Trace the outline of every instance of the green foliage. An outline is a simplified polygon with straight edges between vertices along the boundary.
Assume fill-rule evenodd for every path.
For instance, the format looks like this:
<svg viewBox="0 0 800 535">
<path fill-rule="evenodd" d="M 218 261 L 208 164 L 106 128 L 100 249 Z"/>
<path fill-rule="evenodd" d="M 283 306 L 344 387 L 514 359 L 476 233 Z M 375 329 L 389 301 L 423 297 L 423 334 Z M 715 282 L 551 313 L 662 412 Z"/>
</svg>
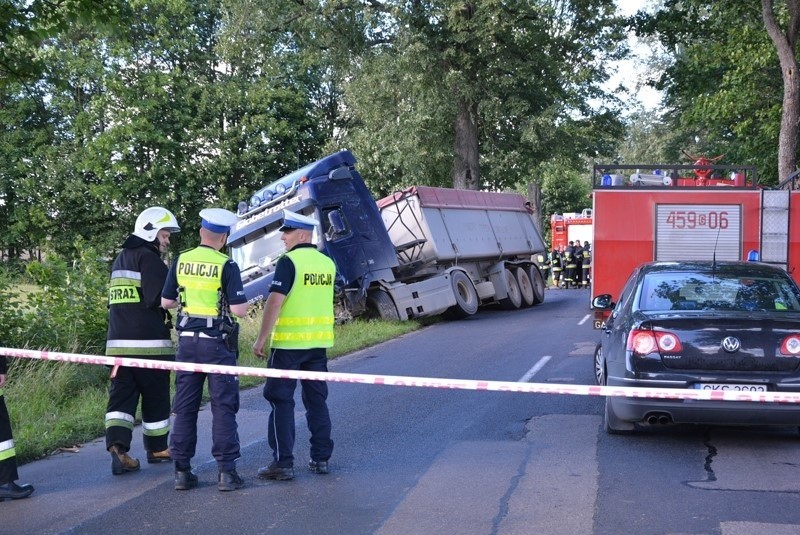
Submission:
<svg viewBox="0 0 800 535">
<path fill-rule="evenodd" d="M 721 163 L 757 166 L 762 183 L 773 184 L 777 182 L 777 157 L 783 93 L 781 73 L 776 51 L 765 30 L 760 4 L 742 0 L 720 2 L 669 0 L 653 16 L 639 15 L 636 21 L 638 32 L 657 37 L 666 48 L 674 51 L 673 59 L 656 86 L 664 91 L 667 109 L 666 126 L 671 135 L 664 149 L 668 161 L 688 162 L 682 151 L 713 156 L 726 154 Z"/>
<path fill-rule="evenodd" d="M 540 166 L 539 175 L 541 179 L 542 199 L 542 214 L 547 218 L 546 225 L 550 215 L 576 212 L 580 212 L 585 208 L 590 208 L 592 204 L 590 182 L 586 175 L 576 171 L 570 166 L 553 162 L 549 162 Z"/>
<path fill-rule="evenodd" d="M 602 59 L 625 53 L 619 21 L 612 16 L 612 2 L 569 2 L 557 13 L 549 3 L 500 3 L 488 0 L 465 4 L 442 2 L 390 3 L 373 31 L 382 37 L 366 48 L 356 70 L 345 86 L 349 117 L 341 136 L 342 144 L 352 147 L 363 163 L 371 189 L 379 196 L 413 183 L 454 186 L 454 162 L 470 153 L 459 144 L 474 142 L 480 177 L 474 188 L 501 190 L 511 188 L 540 163 L 555 158 L 574 158 L 611 154 L 613 137 L 622 133 L 617 119 L 605 110 L 587 106 L 588 99 L 611 102 L 601 87 L 608 73 L 596 67 Z M 475 139 L 464 128 L 464 123 L 475 123 Z"/>
<path fill-rule="evenodd" d="M 95 354 L 103 354 L 107 329 L 106 291 L 108 279 L 108 266 L 91 247 L 76 243 L 76 250 L 81 251 L 80 255 L 70 266 L 63 260 L 54 255 L 49 256 L 46 261 L 29 263 L 28 274 L 41 291 L 28 296 L 27 309 L 22 315 L 24 326 L 21 335 L 26 347 L 45 348 L 51 350 Z"/>
</svg>

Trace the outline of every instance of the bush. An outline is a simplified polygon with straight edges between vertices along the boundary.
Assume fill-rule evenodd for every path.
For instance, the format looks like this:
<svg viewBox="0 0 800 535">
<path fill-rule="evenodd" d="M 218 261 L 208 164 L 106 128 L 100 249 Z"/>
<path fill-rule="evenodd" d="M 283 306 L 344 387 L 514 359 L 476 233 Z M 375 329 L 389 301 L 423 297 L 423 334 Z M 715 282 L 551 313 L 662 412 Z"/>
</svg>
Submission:
<svg viewBox="0 0 800 535">
<path fill-rule="evenodd" d="M 28 310 L 23 311 L 23 327 L 22 337 L 30 348 L 44 348 L 55 351 L 95 354 L 104 354 L 108 318 L 106 297 L 108 280 L 108 266 L 91 247 L 76 242 L 76 249 L 80 251 L 80 257 L 73 261 L 71 267 L 63 260 L 51 254 L 45 262 L 32 262 L 27 269 L 28 274 L 41 291 L 28 296 Z"/>
</svg>

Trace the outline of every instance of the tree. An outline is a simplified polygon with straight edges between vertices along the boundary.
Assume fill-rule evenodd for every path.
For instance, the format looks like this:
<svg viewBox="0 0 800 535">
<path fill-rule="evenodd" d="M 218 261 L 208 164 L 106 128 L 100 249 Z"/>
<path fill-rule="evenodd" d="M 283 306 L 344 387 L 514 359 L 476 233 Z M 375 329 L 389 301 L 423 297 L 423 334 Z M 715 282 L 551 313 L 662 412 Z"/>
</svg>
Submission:
<svg viewBox="0 0 800 535">
<path fill-rule="evenodd" d="M 778 152 L 783 89 L 780 63 L 774 46 L 765 30 L 762 10 L 750 0 L 729 0 L 725 2 L 710 2 L 706 0 L 666 0 L 662 8 L 652 14 L 638 13 L 632 23 L 639 34 L 656 37 L 672 57 L 672 63 L 665 68 L 655 87 L 664 91 L 664 121 L 671 133 L 665 151 L 670 161 L 683 161 L 683 151 L 711 156 L 725 154 L 725 163 L 757 166 L 762 183 L 776 184 L 781 173 L 778 169 Z"/>
<path fill-rule="evenodd" d="M 590 98 L 603 99 L 602 83 L 608 76 L 597 64 L 617 52 L 621 36 L 611 2 L 520 2 L 513 4 L 484 1 L 465 2 L 431 2 L 394 5 L 389 46 L 382 43 L 367 49 L 357 72 L 346 88 L 350 122 L 344 137 L 360 150 L 384 183 L 377 186 L 383 191 L 408 183 L 433 180 L 443 185 L 473 189 L 507 189 L 521 182 L 538 163 L 559 156 L 577 158 L 602 152 L 607 136 L 620 131 L 611 114 L 588 105 Z"/>
<path fill-rule="evenodd" d="M 782 32 L 775 11 L 773 0 L 762 0 L 762 11 L 766 30 L 776 48 L 781 68 L 783 84 L 783 99 L 778 151 L 778 180 L 783 180 L 795 171 L 797 159 L 798 135 L 800 128 L 800 73 L 798 73 L 797 45 L 798 33 L 800 29 L 800 2 L 796 0 L 786 0 L 785 4 L 788 17 L 784 33 Z"/>
</svg>

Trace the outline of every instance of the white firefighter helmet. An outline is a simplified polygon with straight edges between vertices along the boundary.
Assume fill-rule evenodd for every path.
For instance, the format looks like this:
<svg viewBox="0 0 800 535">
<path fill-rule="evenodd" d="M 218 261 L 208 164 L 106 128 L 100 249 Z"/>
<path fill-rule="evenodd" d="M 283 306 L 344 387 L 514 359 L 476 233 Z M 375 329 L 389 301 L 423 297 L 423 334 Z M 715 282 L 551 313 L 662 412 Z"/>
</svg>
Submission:
<svg viewBox="0 0 800 535">
<path fill-rule="evenodd" d="M 162 207 L 151 207 L 144 210 L 137 218 L 133 234 L 148 242 L 154 241 L 159 230 L 167 230 L 171 233 L 178 233 L 180 229 L 176 218 L 170 211 Z"/>
</svg>

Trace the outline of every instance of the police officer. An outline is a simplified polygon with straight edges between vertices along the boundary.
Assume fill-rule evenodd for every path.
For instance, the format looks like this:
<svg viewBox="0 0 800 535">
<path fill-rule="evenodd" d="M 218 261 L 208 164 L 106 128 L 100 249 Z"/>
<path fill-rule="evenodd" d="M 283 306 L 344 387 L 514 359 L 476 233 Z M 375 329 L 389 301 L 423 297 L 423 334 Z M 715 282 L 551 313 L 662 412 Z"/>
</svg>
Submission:
<svg viewBox="0 0 800 535">
<path fill-rule="evenodd" d="M 270 368 L 324 372 L 328 372 L 326 348 L 334 346 L 334 316 L 333 301 L 335 270 L 334 262 L 318 250 L 312 243 L 312 236 L 317 223 L 315 219 L 285 210 L 283 224 L 280 229 L 287 252 L 278 262 L 265 306 L 260 332 L 253 346 L 254 355 L 263 356 L 268 339 L 270 348 L 268 364 Z M 268 441 L 273 453 L 273 463 L 258 470 L 259 477 L 270 480 L 293 480 L 295 422 L 294 417 L 296 379 L 267 378 L 262 394 L 271 406 L 268 429 Z M 326 400 L 328 392 L 327 385 L 324 381 L 301 380 L 302 398 L 306 411 L 307 424 L 311 434 L 309 470 L 318 474 L 329 474 L 328 461 L 332 453 L 331 424 Z"/>
<path fill-rule="evenodd" d="M 0 355 L 0 502 L 9 499 L 20 499 L 28 497 L 33 493 L 34 489 L 30 484 L 17 485 L 18 473 L 15 452 L 15 448 L 9 414 L 6 406 L 2 388 L 6 383 L 7 361 L 5 356 Z"/>
<path fill-rule="evenodd" d="M 244 294 L 239 266 L 220 251 L 225 244 L 228 232 L 237 219 L 235 214 L 227 210 L 212 207 L 201 211 L 200 245 L 196 248 L 180 254 L 171 267 L 163 289 L 161 303 L 164 308 L 178 308 L 177 330 L 179 339 L 176 361 L 213 365 L 236 365 L 238 354 L 237 340 L 239 327 L 233 316 L 243 317 L 247 312 L 248 305 Z M 209 374 L 177 371 L 176 376 L 176 388 L 173 403 L 173 428 L 170 438 L 170 452 L 175 464 L 175 490 L 187 490 L 196 486 L 198 479 L 191 469 L 191 460 L 195 454 L 197 439 L 197 419 L 206 377 L 211 398 L 212 424 L 212 454 L 217 462 L 218 474 L 218 491 L 231 491 L 242 487 L 245 483 L 235 470 L 236 460 L 241 456 L 236 418 L 239 407 L 239 385 L 237 376 L 222 374 Z"/>
<path fill-rule="evenodd" d="M 174 361 L 175 350 L 170 334 L 169 315 L 161 306 L 161 293 L 168 270 L 160 255 L 167 250 L 171 234 L 181 231 L 176 219 L 169 210 L 161 207 L 150 207 L 143 211 L 136 220 L 134 231 L 123 243 L 122 250 L 113 263 L 108 293 L 109 323 L 105 355 Z M 111 455 L 111 468 L 114 476 L 139 470 L 139 461 L 129 455 L 137 406 L 141 397 L 143 440 L 149 463 L 170 462 L 168 444 L 170 404 L 170 371 L 126 367 L 119 367 L 112 372 L 105 418 L 106 446 Z"/>
</svg>

